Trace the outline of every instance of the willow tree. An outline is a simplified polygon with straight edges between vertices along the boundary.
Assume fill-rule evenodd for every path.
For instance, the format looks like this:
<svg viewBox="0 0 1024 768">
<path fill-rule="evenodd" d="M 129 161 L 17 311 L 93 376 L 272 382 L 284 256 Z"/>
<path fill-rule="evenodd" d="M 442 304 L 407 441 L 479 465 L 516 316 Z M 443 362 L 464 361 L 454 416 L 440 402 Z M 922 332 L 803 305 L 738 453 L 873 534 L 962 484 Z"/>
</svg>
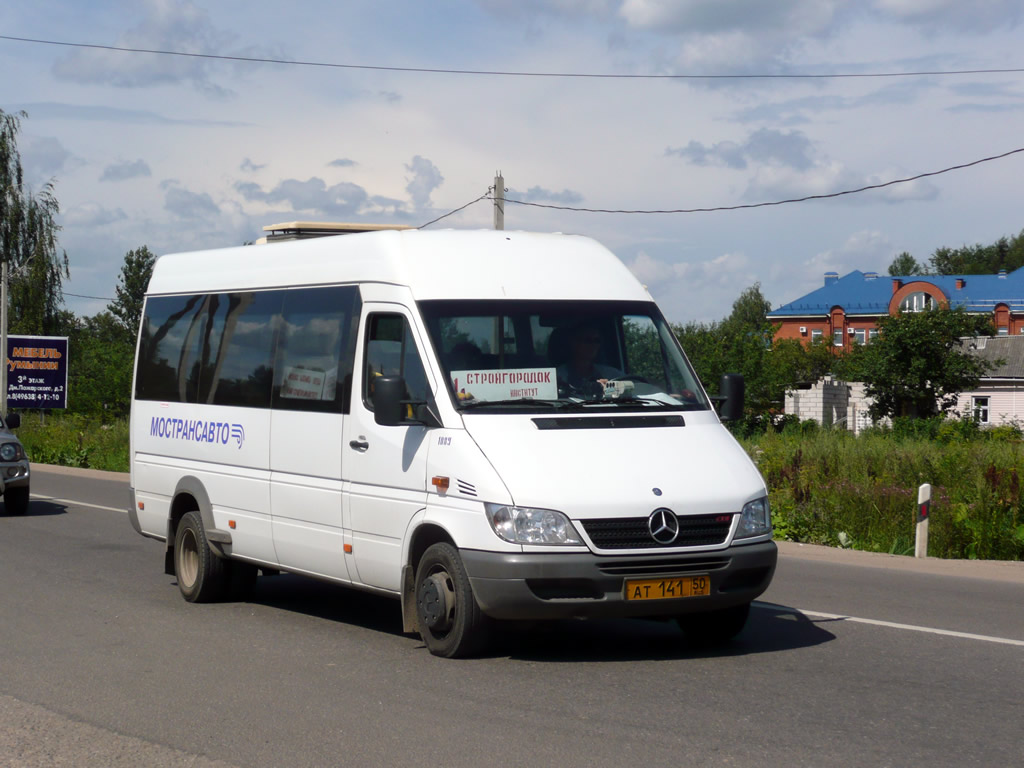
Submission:
<svg viewBox="0 0 1024 768">
<path fill-rule="evenodd" d="M 25 182 L 17 141 L 22 119 L 28 118 L 25 112 L 7 113 L 0 109 L 0 260 L 7 263 L 9 271 L 9 330 L 18 333 L 44 335 L 60 332 L 63 322 L 61 307 L 63 303 L 62 282 L 69 274 L 67 254 L 59 248 L 57 234 L 61 230 L 55 219 L 59 213 L 59 204 L 53 192 L 53 182 L 47 182 L 39 193 L 33 194 Z"/>
</svg>

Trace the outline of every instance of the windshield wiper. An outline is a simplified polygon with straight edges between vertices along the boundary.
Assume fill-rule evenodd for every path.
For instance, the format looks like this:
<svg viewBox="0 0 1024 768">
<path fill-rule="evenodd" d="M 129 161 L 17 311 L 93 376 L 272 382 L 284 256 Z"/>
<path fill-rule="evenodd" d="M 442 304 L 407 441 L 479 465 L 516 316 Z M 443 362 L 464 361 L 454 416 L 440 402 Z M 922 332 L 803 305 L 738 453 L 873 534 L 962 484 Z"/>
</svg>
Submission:
<svg viewBox="0 0 1024 768">
<path fill-rule="evenodd" d="M 464 402 L 460 404 L 460 409 L 465 410 L 491 406 L 503 407 L 512 406 L 533 406 L 538 405 L 559 408 L 567 405 L 566 401 L 558 400 L 527 398 L 513 398 L 515 399 L 491 400 L 484 400 Z"/>
<path fill-rule="evenodd" d="M 675 409 L 683 406 L 666 402 L 654 398 L 629 396 L 631 397 L 605 398 L 588 399 L 574 403 L 581 406 L 592 405 L 656 405 Z"/>
</svg>

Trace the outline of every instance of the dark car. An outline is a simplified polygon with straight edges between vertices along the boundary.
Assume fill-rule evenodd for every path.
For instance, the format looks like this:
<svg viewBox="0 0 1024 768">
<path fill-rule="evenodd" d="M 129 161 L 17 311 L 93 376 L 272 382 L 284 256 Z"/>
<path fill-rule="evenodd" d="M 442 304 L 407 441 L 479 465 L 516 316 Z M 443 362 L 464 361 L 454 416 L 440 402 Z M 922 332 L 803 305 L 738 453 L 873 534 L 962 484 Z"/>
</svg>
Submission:
<svg viewBox="0 0 1024 768">
<path fill-rule="evenodd" d="M 2 493 L 6 513 L 10 515 L 23 515 L 27 510 L 29 501 L 30 473 L 29 461 L 21 443 L 11 430 L 20 426 L 20 415 L 9 413 L 6 419 L 0 419 L 0 493 Z"/>
</svg>

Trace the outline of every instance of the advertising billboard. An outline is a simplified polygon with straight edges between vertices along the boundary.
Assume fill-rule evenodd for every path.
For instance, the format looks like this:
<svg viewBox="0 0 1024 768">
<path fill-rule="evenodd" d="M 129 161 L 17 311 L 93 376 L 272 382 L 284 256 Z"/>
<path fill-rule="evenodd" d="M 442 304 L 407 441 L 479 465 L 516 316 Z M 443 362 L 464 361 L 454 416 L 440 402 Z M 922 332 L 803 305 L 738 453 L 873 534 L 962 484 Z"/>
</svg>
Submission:
<svg viewBox="0 0 1024 768">
<path fill-rule="evenodd" d="M 15 336 L 7 335 L 7 404 L 9 408 L 32 408 L 63 409 L 67 407 L 68 337 Z"/>
</svg>

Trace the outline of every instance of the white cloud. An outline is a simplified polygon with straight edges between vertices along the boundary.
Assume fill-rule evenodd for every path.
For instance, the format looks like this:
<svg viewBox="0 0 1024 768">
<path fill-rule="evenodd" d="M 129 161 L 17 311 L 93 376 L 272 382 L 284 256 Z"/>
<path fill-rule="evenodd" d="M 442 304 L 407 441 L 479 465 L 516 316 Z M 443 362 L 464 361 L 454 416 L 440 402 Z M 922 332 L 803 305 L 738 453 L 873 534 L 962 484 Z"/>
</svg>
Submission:
<svg viewBox="0 0 1024 768">
<path fill-rule="evenodd" d="M 667 52 L 664 64 L 668 71 L 683 74 L 723 74 L 756 71 L 780 71 L 788 68 L 791 55 L 809 38 L 825 38 L 834 34 L 843 0 L 774 0 L 770 2 L 750 2 L 746 0 L 693 0 L 684 3 L 677 0 L 624 0 L 619 13 L 629 27 L 675 38 L 678 46 L 675 53 Z"/>
<path fill-rule="evenodd" d="M 1002 28 L 1012 28 L 1020 22 L 1024 9 L 1018 0 L 972 0 L 968 3 L 961 0 L 875 0 L 874 5 L 879 12 L 902 22 L 925 27 L 933 31 L 941 30 L 966 31 L 977 33 Z"/>
<path fill-rule="evenodd" d="M 444 182 L 444 178 L 437 167 L 429 160 L 418 155 L 413 157 L 410 163 L 404 167 L 413 175 L 407 179 L 406 191 L 410 194 L 415 210 L 424 210 L 430 207 L 432 193 Z"/>
<path fill-rule="evenodd" d="M 232 95 L 232 91 L 217 84 L 210 75 L 216 65 L 212 60 L 192 57 L 133 53 L 99 49 L 79 49 L 54 64 L 53 72 L 59 78 L 82 84 L 104 84 L 124 88 L 142 88 L 175 83 L 188 83 L 211 97 L 224 98 Z M 188 0 L 144 0 L 141 4 L 145 13 L 143 20 L 117 38 L 115 47 L 200 54 L 237 55 L 242 53 L 230 47 L 234 35 L 218 29 L 211 21 L 208 12 Z"/>
<path fill-rule="evenodd" d="M 245 157 L 239 167 L 239 169 L 245 172 L 257 172 L 266 167 L 266 164 L 257 164 L 251 161 L 249 157 Z"/>
<path fill-rule="evenodd" d="M 21 142 L 21 159 L 26 180 L 35 187 L 61 174 L 75 170 L 85 162 L 77 157 L 64 146 L 60 140 L 51 136 L 45 137 L 33 137 Z"/>
<path fill-rule="evenodd" d="M 165 197 L 164 208 L 179 218 L 192 219 L 203 219 L 212 217 L 220 213 L 220 209 L 208 193 L 196 193 L 175 185 L 168 185 L 165 189 Z"/>
<path fill-rule="evenodd" d="M 91 202 L 69 209 L 61 218 L 62 225 L 88 228 L 101 227 L 127 219 L 127 215 L 121 208 L 107 209 L 97 203 Z"/>
<path fill-rule="evenodd" d="M 535 185 L 524 192 L 510 188 L 506 194 L 506 198 L 530 202 L 556 204 L 569 206 L 577 205 L 583 201 L 583 196 L 578 192 L 567 189 L 557 192 Z"/>
<path fill-rule="evenodd" d="M 770 2 L 752 2 L 748 0 L 691 0 L 684 2 L 677 0 L 623 0 L 620 15 L 632 26 L 642 28 L 655 28 L 662 32 L 697 34 L 704 35 L 735 31 L 754 33 L 784 34 L 790 36 L 821 34 L 828 30 L 843 2 L 839 0 L 774 0 Z"/>
<path fill-rule="evenodd" d="M 719 142 L 709 147 L 692 140 L 685 148 L 667 148 L 666 154 L 680 156 L 698 165 L 720 164 L 735 169 L 746 169 L 749 162 L 781 165 L 799 170 L 807 170 L 815 164 L 812 158 L 813 146 L 809 139 L 799 131 L 784 131 L 762 128 L 750 135 L 744 144 L 728 141 Z"/>
<path fill-rule="evenodd" d="M 571 17 L 591 16 L 602 17 L 609 15 L 615 4 L 615 0 L 474 0 L 476 4 L 493 13 L 506 16 L 531 18 L 540 15 Z"/>
<path fill-rule="evenodd" d="M 151 170 L 147 163 L 141 159 L 133 161 L 125 161 L 112 164 L 106 167 L 100 177 L 99 181 L 121 181 L 141 177 L 147 177 L 151 176 Z"/>
<path fill-rule="evenodd" d="M 748 257 L 742 253 L 726 253 L 704 260 L 667 262 L 653 257 L 641 250 L 634 258 L 626 261 L 626 266 L 648 290 L 669 318 L 697 319 L 704 322 L 720 319 L 728 315 L 731 303 L 742 290 L 759 281 Z M 723 301 L 723 296 L 729 296 L 728 301 Z"/>
<path fill-rule="evenodd" d="M 360 185 L 345 182 L 329 186 L 321 178 L 313 177 L 303 181 L 296 179 L 287 179 L 280 182 L 267 193 L 259 185 L 251 182 L 240 182 L 235 185 L 236 190 L 241 193 L 246 200 L 254 202 L 262 202 L 272 205 L 284 203 L 294 212 L 307 212 L 330 217 L 349 217 L 358 214 L 367 203 L 368 195 Z"/>
</svg>

